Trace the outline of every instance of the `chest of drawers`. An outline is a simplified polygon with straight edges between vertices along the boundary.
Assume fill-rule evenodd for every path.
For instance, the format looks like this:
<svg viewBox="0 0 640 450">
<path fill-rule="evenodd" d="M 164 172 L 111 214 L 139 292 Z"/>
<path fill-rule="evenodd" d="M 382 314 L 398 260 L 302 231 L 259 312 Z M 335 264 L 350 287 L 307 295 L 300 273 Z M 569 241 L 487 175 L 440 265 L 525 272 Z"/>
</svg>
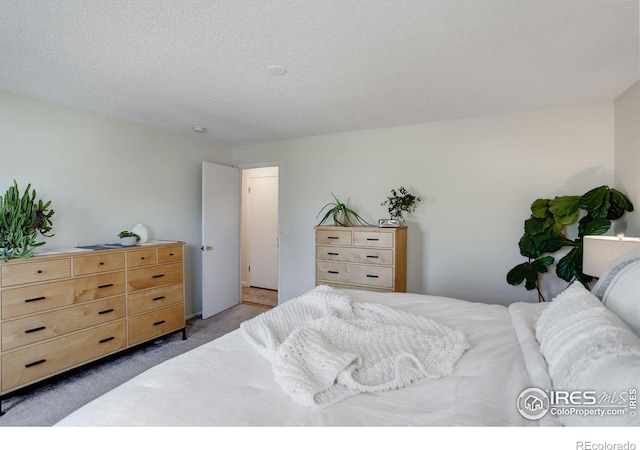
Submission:
<svg viewBox="0 0 640 450">
<path fill-rule="evenodd" d="M 54 254 L 0 263 L 0 400 L 9 393 L 103 357 L 173 332 L 182 331 L 185 338 L 183 242 L 174 242 L 123 248 Z"/>
<path fill-rule="evenodd" d="M 315 230 L 316 248 L 316 285 L 325 284 L 336 287 L 383 291 L 406 292 L 406 271 L 407 227 L 393 228 L 317 226 Z"/>
</svg>

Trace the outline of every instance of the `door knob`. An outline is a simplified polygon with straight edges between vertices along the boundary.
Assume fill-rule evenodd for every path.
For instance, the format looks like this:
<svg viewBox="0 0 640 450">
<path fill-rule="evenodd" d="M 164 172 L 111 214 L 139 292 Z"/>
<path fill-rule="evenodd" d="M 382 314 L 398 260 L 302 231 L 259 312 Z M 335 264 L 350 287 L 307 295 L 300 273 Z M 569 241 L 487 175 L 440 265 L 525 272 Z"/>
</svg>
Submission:
<svg viewBox="0 0 640 450">
<path fill-rule="evenodd" d="M 208 246 L 201 246 L 201 250 L 204 251 L 209 251 L 213 250 L 213 246 L 212 246 L 206 245 Z"/>
</svg>

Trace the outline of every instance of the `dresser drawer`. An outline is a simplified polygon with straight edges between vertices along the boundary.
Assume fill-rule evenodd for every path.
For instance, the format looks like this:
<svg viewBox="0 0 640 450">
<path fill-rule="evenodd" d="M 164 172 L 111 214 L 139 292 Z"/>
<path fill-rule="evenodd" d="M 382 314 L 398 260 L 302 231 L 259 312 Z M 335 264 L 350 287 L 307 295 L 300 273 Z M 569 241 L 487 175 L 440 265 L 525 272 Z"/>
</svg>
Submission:
<svg viewBox="0 0 640 450">
<path fill-rule="evenodd" d="M 393 292 L 392 288 L 367 286 L 352 285 L 344 283 L 340 283 L 330 282 L 325 281 L 323 282 L 317 282 L 316 286 L 321 285 L 327 285 L 333 287 L 337 289 L 351 289 L 372 291 L 381 292 Z"/>
<path fill-rule="evenodd" d="M 123 270 L 125 267 L 125 261 L 124 254 L 120 252 L 121 253 L 104 253 L 95 255 L 78 257 L 73 257 L 73 272 L 75 276 L 92 274 L 96 273 L 119 270 Z"/>
<path fill-rule="evenodd" d="M 71 258 L 63 259 L 48 259 L 25 263 L 18 263 L 3 265 L 1 269 L 2 279 L 2 287 L 14 286 L 27 283 L 55 280 L 63 278 L 67 278 L 71 276 Z"/>
<path fill-rule="evenodd" d="M 156 251 L 155 247 L 150 249 L 147 249 L 131 251 L 127 251 L 127 267 L 130 268 L 148 266 L 156 264 Z"/>
<path fill-rule="evenodd" d="M 352 234 L 350 230 L 346 230 L 338 228 L 334 230 L 318 230 L 316 236 L 316 243 L 326 245 L 341 245 L 348 246 L 352 245 Z"/>
<path fill-rule="evenodd" d="M 316 257 L 320 260 L 344 262 L 350 262 L 370 264 L 393 265 L 393 251 L 384 249 L 373 249 L 350 247 L 317 246 L 316 251 Z"/>
<path fill-rule="evenodd" d="M 370 247 L 393 248 L 394 244 L 394 237 L 392 233 L 384 232 L 353 231 L 353 246 Z"/>
<path fill-rule="evenodd" d="M 184 307 L 183 304 L 177 304 L 172 306 L 155 310 L 147 313 L 128 318 L 128 333 L 129 345 L 134 345 L 169 333 L 185 327 Z"/>
<path fill-rule="evenodd" d="M 36 313 L 63 306 L 67 306 L 101 298 L 125 294 L 125 272 L 115 272 L 105 274 L 79 278 L 66 281 L 50 283 L 45 285 L 39 285 L 3 290 L 1 295 L 2 309 L 2 319 L 14 318 L 23 315 Z"/>
<path fill-rule="evenodd" d="M 391 288 L 393 287 L 393 269 L 389 267 L 331 262 L 318 261 L 316 267 L 316 280 L 343 283 L 348 283 L 356 285 L 361 285 Z"/>
<path fill-rule="evenodd" d="M 172 285 L 159 287 L 133 293 L 128 296 L 128 315 L 135 315 L 163 307 L 176 303 L 183 303 L 183 283 Z"/>
<path fill-rule="evenodd" d="M 182 263 L 160 265 L 147 268 L 129 270 L 127 277 L 128 291 L 130 292 L 165 285 L 179 283 L 183 282 L 183 268 Z"/>
<path fill-rule="evenodd" d="M 2 327 L 2 352 L 48 339 L 122 318 L 126 316 L 126 305 L 124 295 L 104 300 L 97 301 L 27 317 L 3 322 Z"/>
<path fill-rule="evenodd" d="M 125 329 L 125 320 L 121 320 L 98 327 L 62 337 L 14 351 L 2 354 L 2 391 L 8 391 L 29 383 L 125 348 L 126 344 Z"/>
<path fill-rule="evenodd" d="M 174 262 L 178 262 L 183 260 L 183 247 L 181 244 L 180 246 L 162 247 L 157 248 L 157 258 L 159 264 L 166 263 Z"/>
</svg>

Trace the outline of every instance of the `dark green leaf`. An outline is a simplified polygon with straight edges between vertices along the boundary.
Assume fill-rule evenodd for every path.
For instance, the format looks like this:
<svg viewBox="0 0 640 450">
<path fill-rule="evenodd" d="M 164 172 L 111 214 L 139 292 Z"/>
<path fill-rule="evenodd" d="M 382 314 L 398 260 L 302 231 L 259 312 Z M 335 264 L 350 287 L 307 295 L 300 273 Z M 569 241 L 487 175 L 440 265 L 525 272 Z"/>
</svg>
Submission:
<svg viewBox="0 0 640 450">
<path fill-rule="evenodd" d="M 603 218 L 607 217 L 610 205 L 609 194 L 609 188 L 606 186 L 600 186 L 589 191 L 582 196 L 580 200 L 580 206 L 587 211 L 589 215 L 595 218 Z"/>
<path fill-rule="evenodd" d="M 506 278 L 508 283 L 512 285 L 519 285 L 526 280 L 525 286 L 527 290 L 531 290 L 535 288 L 535 282 L 538 276 L 538 271 L 533 267 L 531 263 L 526 262 L 516 266 L 509 271 Z"/>
<path fill-rule="evenodd" d="M 634 208 L 627 196 L 620 192 L 614 189 L 611 189 L 610 194 L 610 199 L 611 205 L 608 213 L 607 218 L 611 220 L 616 220 L 622 217 L 625 212 L 632 212 Z"/>
<path fill-rule="evenodd" d="M 535 268 L 537 272 L 542 273 L 544 273 L 548 271 L 548 266 L 549 266 L 554 263 L 554 258 L 551 256 L 547 256 L 539 258 L 531 263 L 531 265 Z"/>
<path fill-rule="evenodd" d="M 533 238 L 529 235 L 525 233 L 520 239 L 519 244 L 520 254 L 523 256 L 534 259 L 540 256 L 542 252 L 540 250 L 536 245 L 536 243 Z"/>
<path fill-rule="evenodd" d="M 547 217 L 543 219 L 533 217 L 526 220 L 524 225 L 526 233 L 530 235 L 536 235 L 544 232 L 550 228 L 553 224 L 553 217 Z"/>
<path fill-rule="evenodd" d="M 556 267 L 556 274 L 562 279 L 568 282 L 582 274 L 582 246 L 576 246 L 566 255 L 560 259 Z"/>
<path fill-rule="evenodd" d="M 627 196 L 621 192 L 615 189 L 611 189 L 611 192 L 612 198 L 615 198 L 615 201 L 628 212 L 633 212 L 634 210 L 633 204 Z"/>
<path fill-rule="evenodd" d="M 588 235 L 601 235 L 608 231 L 611 226 L 611 221 L 607 219 L 594 219 L 590 221 L 579 224 L 579 235 L 580 237 Z"/>
<path fill-rule="evenodd" d="M 538 248 L 544 253 L 553 253 L 557 251 L 566 246 L 575 246 L 575 242 L 562 236 L 556 235 L 548 236 L 550 235 L 545 235 L 545 239 L 541 239 L 538 244 Z"/>
</svg>

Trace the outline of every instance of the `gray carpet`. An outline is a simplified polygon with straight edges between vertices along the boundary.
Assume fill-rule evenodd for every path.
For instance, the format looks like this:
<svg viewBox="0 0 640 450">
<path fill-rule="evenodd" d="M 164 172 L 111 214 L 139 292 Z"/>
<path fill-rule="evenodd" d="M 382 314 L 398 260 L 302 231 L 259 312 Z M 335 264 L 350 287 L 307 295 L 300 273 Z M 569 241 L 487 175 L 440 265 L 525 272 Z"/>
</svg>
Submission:
<svg viewBox="0 0 640 450">
<path fill-rule="evenodd" d="M 97 397 L 150 368 L 164 361 L 208 342 L 238 328 L 241 322 L 252 318 L 270 308 L 241 304 L 205 320 L 198 317 L 187 321 L 187 340 L 182 340 L 182 334 L 178 333 L 171 335 L 160 341 L 148 344 L 95 364 L 90 365 L 83 369 L 73 371 L 38 388 L 3 400 L 2 407 L 5 414 L 0 417 L 0 427 L 19 427 L 23 426 L 44 427 L 53 425 L 70 413 Z"/>
</svg>

